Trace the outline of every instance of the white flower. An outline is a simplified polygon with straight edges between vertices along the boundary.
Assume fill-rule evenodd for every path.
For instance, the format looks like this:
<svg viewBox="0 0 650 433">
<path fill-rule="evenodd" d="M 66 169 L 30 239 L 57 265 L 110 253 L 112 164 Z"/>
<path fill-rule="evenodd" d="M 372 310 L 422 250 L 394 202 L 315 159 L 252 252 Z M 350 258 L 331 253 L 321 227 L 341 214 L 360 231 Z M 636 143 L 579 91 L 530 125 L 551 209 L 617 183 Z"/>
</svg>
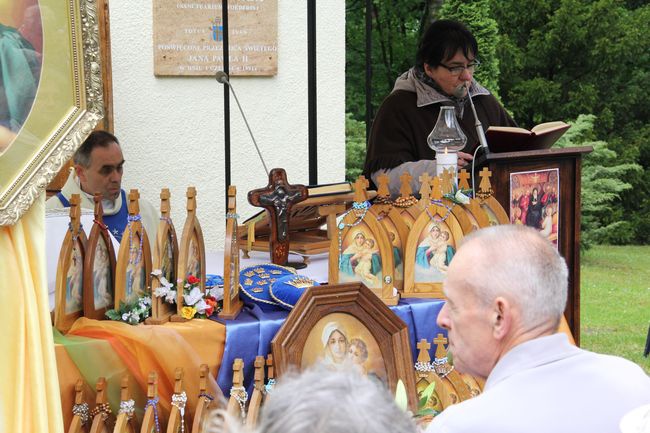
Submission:
<svg viewBox="0 0 650 433">
<path fill-rule="evenodd" d="M 463 192 L 459 189 L 456 193 L 455 195 L 455 199 L 462 204 L 468 204 L 471 202 L 470 201 L 469 197 L 462 193 Z"/>
<path fill-rule="evenodd" d="M 129 313 L 123 313 L 122 318 L 123 321 L 128 322 L 129 320 Z"/>
<path fill-rule="evenodd" d="M 170 291 L 170 288 L 165 286 L 158 286 L 154 291 L 154 295 L 157 297 L 166 297 Z"/>
<path fill-rule="evenodd" d="M 176 303 L 177 293 L 177 291 L 175 290 L 169 290 L 165 297 L 165 302 L 172 304 Z"/>
<path fill-rule="evenodd" d="M 200 299 L 194 306 L 197 310 L 197 313 L 202 314 L 204 314 L 206 309 L 210 307 L 209 306 L 205 301 L 204 299 Z"/>
<path fill-rule="evenodd" d="M 162 271 L 159 269 L 155 269 L 151 271 L 151 275 L 153 276 L 160 277 L 162 275 Z"/>
<path fill-rule="evenodd" d="M 202 299 L 203 295 L 199 287 L 195 287 L 187 294 L 183 295 L 184 297 L 185 304 L 189 306 L 194 306 L 198 301 Z"/>
<path fill-rule="evenodd" d="M 224 291 L 223 286 L 215 287 L 217 286 L 214 287 L 207 290 L 207 294 L 208 296 L 212 296 L 217 300 L 222 300 L 224 295 Z"/>
</svg>

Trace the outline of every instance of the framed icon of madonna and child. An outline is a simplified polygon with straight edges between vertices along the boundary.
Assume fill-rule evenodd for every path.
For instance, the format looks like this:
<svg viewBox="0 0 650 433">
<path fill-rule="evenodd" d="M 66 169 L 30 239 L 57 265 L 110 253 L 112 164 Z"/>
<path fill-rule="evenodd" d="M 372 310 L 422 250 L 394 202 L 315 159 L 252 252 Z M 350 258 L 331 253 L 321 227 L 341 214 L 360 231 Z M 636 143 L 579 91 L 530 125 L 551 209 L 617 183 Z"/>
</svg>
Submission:
<svg viewBox="0 0 650 433">
<path fill-rule="evenodd" d="M 411 411 L 417 404 L 410 346 L 407 326 L 373 292 L 360 282 L 311 287 L 304 293 L 271 343 L 277 377 L 291 368 L 303 369 L 315 364 L 320 363 L 330 369 L 353 369 L 383 382 L 394 392 L 400 380 L 405 384 Z"/>
</svg>

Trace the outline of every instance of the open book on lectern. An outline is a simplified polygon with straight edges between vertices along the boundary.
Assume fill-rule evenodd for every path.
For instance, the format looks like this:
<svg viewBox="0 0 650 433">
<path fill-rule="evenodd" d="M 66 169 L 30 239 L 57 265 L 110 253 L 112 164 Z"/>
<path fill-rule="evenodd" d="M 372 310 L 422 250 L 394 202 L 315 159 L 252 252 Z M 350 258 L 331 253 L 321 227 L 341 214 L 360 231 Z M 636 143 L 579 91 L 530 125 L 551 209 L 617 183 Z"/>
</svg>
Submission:
<svg viewBox="0 0 650 433">
<path fill-rule="evenodd" d="M 548 149 L 570 128 L 570 125 L 561 121 L 555 121 L 538 124 L 530 130 L 522 128 L 514 127 L 491 126 L 487 129 L 486 134 L 489 150 L 496 153 Z"/>
</svg>

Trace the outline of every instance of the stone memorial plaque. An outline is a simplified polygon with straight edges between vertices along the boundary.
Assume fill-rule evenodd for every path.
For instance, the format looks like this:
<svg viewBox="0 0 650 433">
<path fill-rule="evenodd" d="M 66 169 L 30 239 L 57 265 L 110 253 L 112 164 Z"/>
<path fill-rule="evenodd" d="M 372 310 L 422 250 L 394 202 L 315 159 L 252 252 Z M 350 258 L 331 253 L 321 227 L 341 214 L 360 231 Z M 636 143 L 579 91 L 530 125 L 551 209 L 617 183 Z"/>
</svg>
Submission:
<svg viewBox="0 0 650 433">
<path fill-rule="evenodd" d="M 222 2 L 218 0 L 153 0 L 153 28 L 154 74 L 160 76 L 203 76 L 214 75 L 216 71 L 223 69 L 223 37 Z M 255 75 L 268 76 L 277 74 L 277 0 L 230 0 L 228 5 L 229 43 L 229 75 Z"/>
</svg>

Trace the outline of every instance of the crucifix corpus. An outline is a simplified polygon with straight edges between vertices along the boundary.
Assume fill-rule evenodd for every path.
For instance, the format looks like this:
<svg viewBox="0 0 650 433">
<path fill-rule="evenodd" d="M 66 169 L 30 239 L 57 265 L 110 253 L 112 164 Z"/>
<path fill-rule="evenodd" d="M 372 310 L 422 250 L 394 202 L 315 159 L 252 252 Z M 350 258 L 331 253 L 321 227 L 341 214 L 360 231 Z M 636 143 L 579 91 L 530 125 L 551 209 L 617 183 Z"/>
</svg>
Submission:
<svg viewBox="0 0 650 433">
<path fill-rule="evenodd" d="M 289 265 L 295 267 L 299 264 L 288 264 L 289 245 L 289 218 L 291 206 L 308 198 L 308 189 L 303 185 L 291 185 L 287 182 L 285 169 L 275 168 L 269 172 L 269 182 L 266 188 L 253 190 L 248 193 L 248 200 L 251 205 L 264 208 L 269 214 L 271 225 L 271 233 L 269 241 L 269 250 L 272 263 L 280 265 Z"/>
</svg>

